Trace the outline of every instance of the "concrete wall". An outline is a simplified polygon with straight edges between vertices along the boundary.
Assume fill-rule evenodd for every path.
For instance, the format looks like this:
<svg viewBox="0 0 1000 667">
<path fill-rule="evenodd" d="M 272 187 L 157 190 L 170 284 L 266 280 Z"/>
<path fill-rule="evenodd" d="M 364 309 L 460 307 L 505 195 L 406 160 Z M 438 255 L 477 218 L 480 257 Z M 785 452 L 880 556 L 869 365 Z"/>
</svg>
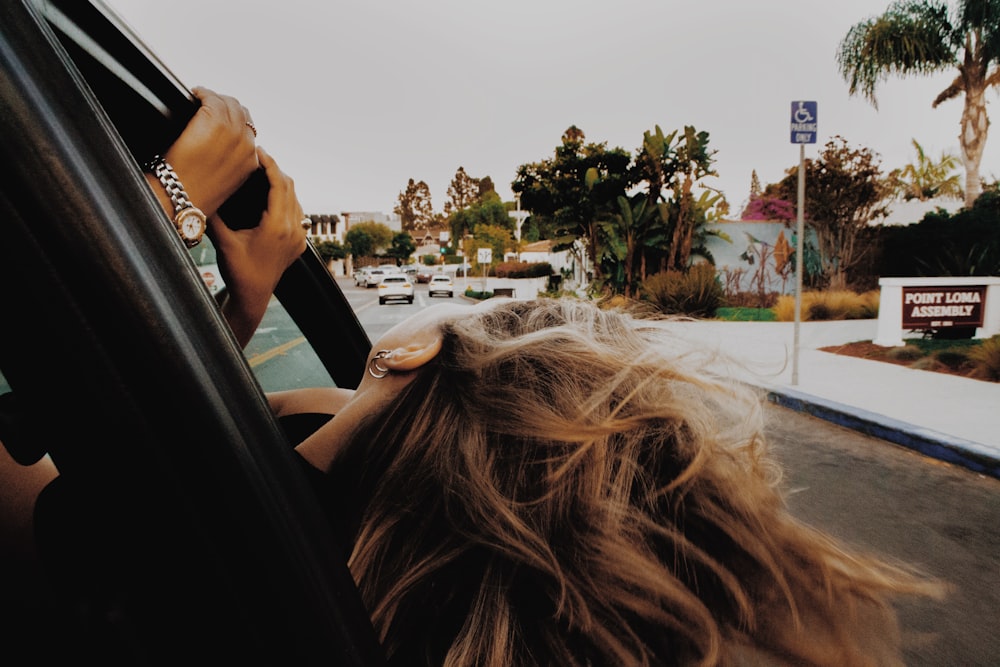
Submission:
<svg viewBox="0 0 1000 667">
<path fill-rule="evenodd" d="M 782 222 L 752 221 L 726 221 L 705 225 L 708 230 L 713 230 L 729 238 L 729 242 L 718 236 L 709 236 L 706 241 L 706 247 L 712 255 L 724 286 L 728 285 L 738 291 L 757 291 L 755 276 L 760 275 L 766 292 L 777 292 L 781 294 L 794 294 L 795 284 L 794 272 L 789 271 L 784 279 L 776 270 L 774 249 L 782 232 L 789 245 L 793 242 L 794 225 L 788 226 Z M 755 249 L 753 264 L 740 257 L 752 245 Z M 761 256 L 765 257 L 764 272 L 759 274 Z"/>
</svg>

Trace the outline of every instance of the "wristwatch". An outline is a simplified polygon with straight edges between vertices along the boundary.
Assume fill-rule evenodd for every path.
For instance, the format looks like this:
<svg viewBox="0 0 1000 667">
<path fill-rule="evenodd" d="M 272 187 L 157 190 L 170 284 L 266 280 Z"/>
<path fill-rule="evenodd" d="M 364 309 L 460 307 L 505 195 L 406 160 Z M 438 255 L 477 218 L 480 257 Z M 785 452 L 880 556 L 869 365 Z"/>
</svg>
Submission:
<svg viewBox="0 0 1000 667">
<path fill-rule="evenodd" d="M 174 214 L 173 222 L 180 236 L 187 248 L 192 248 L 199 244 L 206 229 L 206 215 L 192 203 L 173 169 L 162 156 L 157 155 L 148 164 L 148 168 L 158 179 L 163 186 L 174 207 Z"/>
</svg>

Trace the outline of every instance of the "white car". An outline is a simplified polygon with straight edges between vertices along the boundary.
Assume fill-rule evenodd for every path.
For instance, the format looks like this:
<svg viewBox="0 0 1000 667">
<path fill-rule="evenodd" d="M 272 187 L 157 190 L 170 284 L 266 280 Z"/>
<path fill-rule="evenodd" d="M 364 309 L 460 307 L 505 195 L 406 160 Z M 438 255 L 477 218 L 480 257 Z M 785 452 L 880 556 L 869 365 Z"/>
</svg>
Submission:
<svg viewBox="0 0 1000 667">
<path fill-rule="evenodd" d="M 382 268 L 373 268 L 366 271 L 365 276 L 365 288 L 377 287 L 381 282 L 386 273 Z"/>
<path fill-rule="evenodd" d="M 379 304 L 384 305 L 389 299 L 397 299 L 404 300 L 412 305 L 414 297 L 413 285 L 407 276 L 401 273 L 394 273 L 383 276 L 378 285 Z"/>
<path fill-rule="evenodd" d="M 432 297 L 438 294 L 442 294 L 452 298 L 454 294 L 453 287 L 453 282 L 450 276 L 446 274 L 436 274 L 431 277 L 428 286 L 428 296 Z"/>
</svg>

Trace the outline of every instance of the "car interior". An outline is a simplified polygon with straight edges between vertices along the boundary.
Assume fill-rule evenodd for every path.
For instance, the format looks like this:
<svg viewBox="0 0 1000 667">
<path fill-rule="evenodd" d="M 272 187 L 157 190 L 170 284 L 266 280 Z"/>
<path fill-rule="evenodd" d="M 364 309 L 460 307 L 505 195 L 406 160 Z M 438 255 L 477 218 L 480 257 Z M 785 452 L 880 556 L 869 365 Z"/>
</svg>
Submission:
<svg viewBox="0 0 1000 667">
<path fill-rule="evenodd" d="M 44 576 L 14 560 L 4 562 L 0 598 L 0 635 L 8 640 L 6 664 L 48 665 L 91 660 L 107 665 L 246 664 L 380 665 L 384 658 L 346 566 L 346 545 L 338 543 L 291 453 L 290 436 L 274 418 L 264 397 L 268 379 L 257 375 L 228 328 L 195 260 L 165 219 L 138 166 L 173 141 L 195 109 L 189 92 L 100 0 L 13 0 L 0 4 L 0 153 L 5 177 L 0 180 L 0 298 L 5 319 L 0 336 L 0 440 L 21 464 L 49 455 L 61 473 L 40 499 L 35 521 Z M 360 379 L 371 343 L 325 265 L 311 246 L 283 277 L 275 296 L 308 344 L 290 361 L 318 369 L 330 385 L 355 387 Z M 227 222 L 252 225 L 262 206 L 261 180 L 253 177 L 228 206 Z"/>
</svg>

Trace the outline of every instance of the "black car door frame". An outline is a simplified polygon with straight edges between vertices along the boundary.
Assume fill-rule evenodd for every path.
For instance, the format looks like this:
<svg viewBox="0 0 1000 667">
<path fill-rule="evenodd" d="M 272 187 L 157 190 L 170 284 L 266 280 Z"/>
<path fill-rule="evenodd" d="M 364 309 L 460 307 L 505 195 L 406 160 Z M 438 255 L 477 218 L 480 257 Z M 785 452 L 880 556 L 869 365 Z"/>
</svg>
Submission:
<svg viewBox="0 0 1000 667">
<path fill-rule="evenodd" d="M 368 665 L 381 663 L 381 654 L 345 564 L 343 546 L 334 541 L 241 352 L 187 254 L 158 207 L 129 152 L 32 1 L 22 0 L 0 4 L 0 285 L 0 306 L 6 323 L 0 334 L 0 367 L 15 392 L 30 439 L 49 452 L 70 484 L 69 498 L 79 506 L 98 509 L 86 560 L 108 566 L 67 576 L 94 577 L 78 588 L 98 597 L 80 601 L 107 640 L 87 648 L 116 654 L 123 664 L 173 664 L 183 656 L 195 662 Z M 318 258 L 308 252 L 279 290 L 284 302 L 304 301 L 321 313 L 301 326 L 312 342 L 331 332 L 324 319 L 342 307 L 328 277 L 315 271 Z M 350 328 L 316 351 L 350 384 L 363 368 L 367 339 Z"/>
</svg>

